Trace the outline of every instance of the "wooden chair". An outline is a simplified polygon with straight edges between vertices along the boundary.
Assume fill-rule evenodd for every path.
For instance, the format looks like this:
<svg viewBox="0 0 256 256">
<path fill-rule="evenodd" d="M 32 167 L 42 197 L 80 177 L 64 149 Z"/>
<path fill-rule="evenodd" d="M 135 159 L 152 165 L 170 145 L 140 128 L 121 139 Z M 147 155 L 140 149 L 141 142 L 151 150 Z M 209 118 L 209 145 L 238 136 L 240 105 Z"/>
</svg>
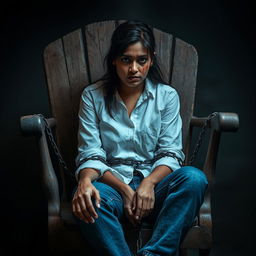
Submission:
<svg viewBox="0 0 256 256">
<path fill-rule="evenodd" d="M 99 79 L 104 73 L 103 61 L 109 47 L 112 33 L 115 28 L 121 21 L 105 21 L 87 25 L 82 29 L 76 30 L 49 44 L 44 50 L 44 59 L 52 117 L 47 119 L 50 127 L 54 130 L 58 146 L 62 155 L 70 170 L 76 170 L 74 159 L 77 153 L 77 147 L 78 111 L 81 92 L 85 86 Z M 58 255 L 58 252 L 69 252 L 73 255 L 89 255 L 93 254 L 88 247 L 82 237 L 72 215 L 71 208 L 71 193 L 74 183 L 63 169 L 55 161 L 50 147 L 45 128 L 45 123 L 42 117 L 35 115 L 28 115 L 20 118 L 21 131 L 25 135 L 35 135 L 40 149 L 42 169 L 42 181 L 48 202 L 48 213 L 49 249 L 52 255 Z M 154 32 L 156 40 L 156 51 L 165 79 L 176 89 L 180 97 L 181 105 L 181 114 L 183 122 L 183 146 L 186 156 L 186 164 L 188 163 L 193 127 L 203 127 L 206 118 L 196 118 L 193 114 L 198 58 L 196 50 L 193 46 L 169 34 L 154 28 Z M 181 245 L 180 255 L 186 255 L 186 248 L 198 248 L 201 255 L 207 255 L 212 245 L 212 229 L 210 195 L 213 181 L 219 143 L 221 132 L 226 131 L 237 131 L 239 122 L 236 113 L 219 113 L 206 125 L 210 130 L 208 149 L 205 160 L 203 170 L 206 174 L 210 185 L 196 223 L 189 231 Z M 150 237 L 152 230 L 152 224 L 144 224 L 142 230 L 136 230 L 127 224 L 123 224 L 128 243 L 134 251 L 142 246 Z"/>
</svg>

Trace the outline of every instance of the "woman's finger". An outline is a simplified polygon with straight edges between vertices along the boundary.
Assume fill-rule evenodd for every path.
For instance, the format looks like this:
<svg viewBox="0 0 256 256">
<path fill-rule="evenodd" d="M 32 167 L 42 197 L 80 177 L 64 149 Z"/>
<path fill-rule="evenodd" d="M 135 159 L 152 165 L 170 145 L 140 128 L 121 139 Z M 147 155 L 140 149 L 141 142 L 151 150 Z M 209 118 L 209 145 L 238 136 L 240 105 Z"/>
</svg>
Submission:
<svg viewBox="0 0 256 256">
<path fill-rule="evenodd" d="M 142 207 L 142 200 L 138 195 L 136 192 L 136 198 L 137 196 L 136 201 L 137 201 L 136 208 L 135 218 L 137 221 L 140 220 L 141 213 Z"/>
<path fill-rule="evenodd" d="M 145 215 L 146 217 L 147 208 L 147 204 L 148 200 L 147 199 L 143 199 L 145 200 L 142 200 L 142 205 L 140 219 L 144 217 Z"/>
<path fill-rule="evenodd" d="M 83 196 L 78 196 L 77 200 L 79 204 L 79 206 L 81 210 L 82 213 L 88 221 L 89 221 L 91 217 L 87 209 Z"/>
<path fill-rule="evenodd" d="M 93 223 L 94 223 L 94 218 L 98 218 L 98 216 L 96 212 L 92 203 L 91 196 L 91 194 L 90 196 L 87 192 L 84 196 L 86 207 L 86 208 L 88 211 L 91 217 L 90 221 Z"/>
<path fill-rule="evenodd" d="M 75 203 L 74 206 L 74 214 L 81 220 L 86 221 L 84 222 L 88 223 L 88 219 L 84 216 L 82 212 L 79 204 L 77 203 Z"/>
<path fill-rule="evenodd" d="M 137 193 L 135 193 L 132 200 L 132 212 L 135 212 L 137 203 Z"/>
<path fill-rule="evenodd" d="M 143 212 L 141 217 L 145 217 L 149 215 L 150 209 L 150 200 L 144 200 L 143 203 Z"/>
<path fill-rule="evenodd" d="M 99 191 L 96 189 L 93 191 L 95 197 L 95 201 L 96 207 L 100 208 L 100 204 L 101 200 Z"/>
<path fill-rule="evenodd" d="M 134 225 L 132 226 L 136 226 L 136 221 L 135 223 L 134 217 L 132 211 L 132 209 L 130 208 L 125 208 L 126 216 L 127 216 L 129 221 Z"/>
<path fill-rule="evenodd" d="M 155 201 L 155 195 L 153 195 L 152 200 L 150 202 L 150 212 L 154 209 Z"/>
</svg>

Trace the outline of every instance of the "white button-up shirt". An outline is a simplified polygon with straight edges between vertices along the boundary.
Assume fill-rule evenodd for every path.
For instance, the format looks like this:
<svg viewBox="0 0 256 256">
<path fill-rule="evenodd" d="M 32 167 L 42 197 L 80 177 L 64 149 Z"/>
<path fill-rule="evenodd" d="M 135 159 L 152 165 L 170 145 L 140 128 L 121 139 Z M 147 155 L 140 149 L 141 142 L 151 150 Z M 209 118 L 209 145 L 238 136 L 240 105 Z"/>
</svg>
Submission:
<svg viewBox="0 0 256 256">
<path fill-rule="evenodd" d="M 170 86 L 159 83 L 154 85 L 149 79 L 146 79 L 145 88 L 129 118 L 126 106 L 117 92 L 114 97 L 112 112 L 114 119 L 109 115 L 105 105 L 104 92 L 102 82 L 100 81 L 85 88 L 81 97 L 79 116 L 78 145 L 78 154 L 76 158 L 77 169 L 76 174 L 77 179 L 80 170 L 86 168 L 92 168 L 98 170 L 101 177 L 105 171 L 109 170 L 112 174 L 123 182 L 127 184 L 132 180 L 134 169 L 139 170 L 146 178 L 158 165 L 166 165 L 174 171 L 180 167 L 180 163 L 184 160 L 184 155 L 182 151 L 182 121 L 179 112 L 180 107 L 178 94 L 175 89 Z M 140 161 L 135 165 L 119 162 L 112 162 L 112 160 L 122 159 Z"/>
</svg>

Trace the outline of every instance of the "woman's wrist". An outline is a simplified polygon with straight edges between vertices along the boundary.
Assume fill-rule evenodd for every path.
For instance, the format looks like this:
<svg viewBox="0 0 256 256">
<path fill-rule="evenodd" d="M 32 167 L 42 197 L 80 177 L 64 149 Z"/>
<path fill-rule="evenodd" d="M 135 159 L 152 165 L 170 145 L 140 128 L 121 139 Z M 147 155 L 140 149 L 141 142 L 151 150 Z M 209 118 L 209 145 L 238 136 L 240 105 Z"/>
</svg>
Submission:
<svg viewBox="0 0 256 256">
<path fill-rule="evenodd" d="M 82 169 L 79 174 L 79 182 L 91 182 L 97 178 L 98 178 L 99 174 L 99 171 L 96 170 L 91 168 L 84 168 L 86 169 Z"/>
<path fill-rule="evenodd" d="M 159 165 L 161 166 L 157 166 L 150 175 L 145 178 L 144 177 L 144 181 L 150 184 L 155 187 L 162 179 L 168 175 L 173 172 L 171 168 L 165 165 Z"/>
<path fill-rule="evenodd" d="M 127 191 L 127 187 L 130 186 L 126 184 L 114 176 L 110 171 L 106 171 L 103 175 L 99 180 L 99 181 L 108 185 L 112 187 L 117 190 L 117 191 L 123 195 Z"/>
<path fill-rule="evenodd" d="M 92 182 L 91 178 L 86 176 L 84 177 L 79 178 L 79 179 L 78 183 L 81 184 L 88 184 Z"/>
<path fill-rule="evenodd" d="M 130 188 L 131 190 L 131 187 L 127 184 L 124 183 L 119 186 L 119 191 L 123 197 L 126 193 L 127 193 Z"/>
<path fill-rule="evenodd" d="M 143 182 L 145 182 L 149 184 L 154 187 L 156 186 L 157 182 L 153 177 L 149 176 L 145 178 L 144 177 Z"/>
</svg>

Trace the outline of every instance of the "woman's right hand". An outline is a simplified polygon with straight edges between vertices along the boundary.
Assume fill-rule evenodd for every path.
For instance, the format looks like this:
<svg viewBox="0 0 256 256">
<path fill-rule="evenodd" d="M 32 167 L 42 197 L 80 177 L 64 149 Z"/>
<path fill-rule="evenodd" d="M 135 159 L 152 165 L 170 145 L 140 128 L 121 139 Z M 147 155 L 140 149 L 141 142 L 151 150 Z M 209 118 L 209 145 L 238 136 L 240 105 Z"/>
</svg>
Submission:
<svg viewBox="0 0 256 256">
<path fill-rule="evenodd" d="M 98 216 L 92 202 L 92 197 L 96 198 L 95 199 L 95 203 L 98 208 L 100 207 L 100 194 L 99 192 L 92 183 L 90 179 L 84 179 L 80 181 L 79 180 L 78 186 L 73 198 L 72 203 L 72 209 L 74 214 L 80 219 L 86 222 L 87 223 L 93 223 L 96 221 L 93 219 L 98 218 Z"/>
<path fill-rule="evenodd" d="M 124 203 L 124 207 L 125 213 L 129 221 L 135 226 L 139 223 L 138 222 L 135 218 L 134 211 L 136 206 L 135 206 L 133 202 L 134 202 L 135 191 L 134 191 L 128 184 L 126 188 L 122 193 L 122 195 Z"/>
</svg>

